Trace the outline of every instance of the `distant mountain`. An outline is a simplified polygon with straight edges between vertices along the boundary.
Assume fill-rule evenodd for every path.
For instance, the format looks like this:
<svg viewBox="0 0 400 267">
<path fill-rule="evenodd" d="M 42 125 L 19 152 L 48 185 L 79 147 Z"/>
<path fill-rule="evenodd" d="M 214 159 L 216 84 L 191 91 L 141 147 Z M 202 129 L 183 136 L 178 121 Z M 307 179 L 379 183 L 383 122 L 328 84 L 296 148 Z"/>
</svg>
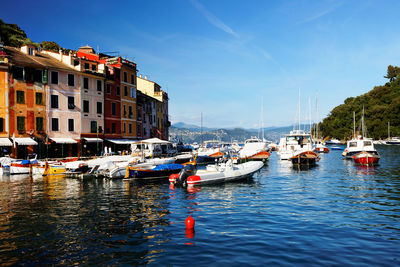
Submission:
<svg viewBox="0 0 400 267">
<path fill-rule="evenodd" d="M 206 131 L 211 130 L 215 130 L 215 128 L 202 127 L 197 125 L 189 124 L 187 124 L 183 122 L 179 122 L 172 124 L 172 126 L 177 128 L 184 129 L 188 129 L 194 131 L 202 131 L 200 130 Z"/>
<path fill-rule="evenodd" d="M 226 142 L 231 142 L 234 140 L 238 142 L 243 142 L 247 139 L 253 137 L 257 137 L 262 138 L 261 130 L 257 129 L 249 129 L 237 128 L 221 129 L 203 128 L 202 133 L 199 126 L 182 123 L 177 123 L 170 127 L 170 135 L 172 140 L 179 141 L 186 143 L 200 142 L 208 140 L 220 140 Z M 283 127 L 266 127 L 264 130 L 264 138 L 278 143 L 280 137 L 281 137 L 293 130 L 293 126 L 287 126 Z M 301 129 L 309 129 L 309 125 L 301 125 Z"/>
</svg>

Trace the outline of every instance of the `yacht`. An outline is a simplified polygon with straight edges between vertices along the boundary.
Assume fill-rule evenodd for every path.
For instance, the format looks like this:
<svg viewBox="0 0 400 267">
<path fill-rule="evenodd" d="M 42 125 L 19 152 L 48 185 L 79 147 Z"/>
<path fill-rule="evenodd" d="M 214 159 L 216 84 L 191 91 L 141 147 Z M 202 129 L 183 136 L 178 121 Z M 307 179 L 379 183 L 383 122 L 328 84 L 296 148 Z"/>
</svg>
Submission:
<svg viewBox="0 0 400 267">
<path fill-rule="evenodd" d="M 308 151 L 313 151 L 313 146 L 314 146 L 312 138 L 310 133 L 307 133 L 303 130 L 296 130 L 292 131 L 284 137 L 280 139 L 278 154 L 281 160 L 288 160 L 294 156 L 300 153 Z"/>
</svg>

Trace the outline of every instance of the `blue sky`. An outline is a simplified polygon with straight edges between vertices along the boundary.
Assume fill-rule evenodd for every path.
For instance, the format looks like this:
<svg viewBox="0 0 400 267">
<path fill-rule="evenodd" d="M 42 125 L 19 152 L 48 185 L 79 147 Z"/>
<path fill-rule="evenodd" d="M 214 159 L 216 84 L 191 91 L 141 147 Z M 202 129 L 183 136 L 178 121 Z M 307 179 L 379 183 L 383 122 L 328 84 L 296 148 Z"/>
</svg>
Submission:
<svg viewBox="0 0 400 267">
<path fill-rule="evenodd" d="M 311 103 L 312 117 L 315 118 L 315 99 L 318 91 L 319 119 L 326 117 L 332 108 L 343 103 L 346 98 L 366 93 L 376 85 L 382 85 L 387 81 L 383 77 L 389 64 L 400 66 L 400 48 L 399 21 L 400 1 L 357 0 L 347 1 L 322 0 L 318 1 L 267 1 L 205 0 L 91 1 L 63 1 L 60 5 L 53 1 L 6 1 L 2 3 L 1 17 L 5 22 L 18 24 L 33 41 L 55 41 L 65 48 L 75 49 L 83 45 L 89 45 L 103 52 L 115 51 L 134 60 L 138 66 L 139 72 L 160 84 L 170 97 L 170 118 L 172 122 L 183 122 L 199 125 L 202 112 L 204 127 L 233 127 L 256 128 L 260 125 L 262 98 L 264 103 L 263 116 L 264 126 L 284 126 L 293 124 L 297 116 L 298 90 L 301 89 L 301 103 L 302 117 L 308 120 L 309 98 Z"/>
</svg>

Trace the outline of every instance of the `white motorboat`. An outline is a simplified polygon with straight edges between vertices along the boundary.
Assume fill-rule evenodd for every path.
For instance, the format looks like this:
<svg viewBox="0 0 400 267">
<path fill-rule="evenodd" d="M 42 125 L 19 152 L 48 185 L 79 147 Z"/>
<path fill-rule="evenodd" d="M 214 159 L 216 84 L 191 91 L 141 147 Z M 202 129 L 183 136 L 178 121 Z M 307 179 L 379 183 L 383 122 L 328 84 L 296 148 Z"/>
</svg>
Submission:
<svg viewBox="0 0 400 267">
<path fill-rule="evenodd" d="M 120 179 L 126 177 L 126 170 L 128 165 L 139 167 L 145 167 L 154 166 L 162 164 L 169 164 L 175 161 L 175 157 L 171 157 L 167 158 L 158 158 L 146 159 L 143 161 L 137 158 L 132 161 L 126 161 L 114 162 L 110 161 L 105 163 L 98 168 L 97 172 L 102 176 L 106 178 L 115 179 Z"/>
<path fill-rule="evenodd" d="M 356 136 L 355 117 L 355 113 L 353 113 L 353 139 L 347 141 L 347 146 L 343 152 L 342 155 L 347 159 L 353 159 L 355 155 L 359 154 L 361 152 L 367 152 L 373 155 L 378 156 L 379 156 L 379 152 L 375 149 L 374 144 L 372 139 L 366 137 L 366 131 L 364 125 L 364 107 L 363 110 L 361 120 L 361 129 L 362 135 L 360 135 Z"/>
<path fill-rule="evenodd" d="M 385 144 L 390 145 L 400 145 L 400 137 L 394 137 L 390 138 L 386 140 L 385 139 Z"/>
<path fill-rule="evenodd" d="M 356 139 L 354 139 L 347 141 L 347 146 L 343 152 L 342 155 L 347 159 L 352 159 L 354 158 L 352 157 L 361 152 L 368 152 L 375 155 L 378 155 L 378 153 L 374 146 L 372 139 L 368 138 L 364 138 L 360 136 Z"/>
<path fill-rule="evenodd" d="M 325 145 L 340 145 L 341 143 L 342 142 L 336 139 L 329 139 L 331 140 L 326 140 L 325 143 Z"/>
<path fill-rule="evenodd" d="M 270 153 L 266 151 L 268 150 L 268 143 L 257 138 L 251 138 L 246 140 L 244 145 L 242 149 L 239 151 L 239 155 L 240 159 L 261 160 L 265 161 L 269 159 Z"/>
<path fill-rule="evenodd" d="M 293 130 L 283 138 L 280 139 L 278 154 L 281 160 L 288 160 L 294 156 L 300 153 L 308 151 L 313 151 L 314 147 L 313 141 L 310 134 L 302 130 Z"/>
<path fill-rule="evenodd" d="M 197 185 L 201 185 L 225 182 L 237 180 L 253 176 L 253 174 L 260 170 L 264 166 L 263 162 L 257 161 L 252 161 L 239 164 L 233 164 L 232 159 L 228 159 L 227 162 L 215 164 L 216 165 L 207 165 L 205 169 L 198 169 L 200 170 L 193 169 L 192 165 L 188 164 L 179 174 L 171 174 L 169 180 L 171 184 L 187 185 L 189 187 Z"/>
</svg>

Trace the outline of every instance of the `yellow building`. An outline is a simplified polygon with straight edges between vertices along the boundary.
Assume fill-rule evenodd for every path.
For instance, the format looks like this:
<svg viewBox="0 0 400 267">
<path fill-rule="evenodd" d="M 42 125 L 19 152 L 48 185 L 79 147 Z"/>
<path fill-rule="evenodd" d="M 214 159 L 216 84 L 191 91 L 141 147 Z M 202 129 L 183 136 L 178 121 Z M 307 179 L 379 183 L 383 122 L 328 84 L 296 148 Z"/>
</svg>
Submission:
<svg viewBox="0 0 400 267">
<path fill-rule="evenodd" d="M 121 77 L 120 81 L 121 99 L 121 121 L 122 137 L 124 138 L 137 139 L 137 114 L 136 91 L 137 87 L 136 82 L 137 82 L 136 75 L 136 65 L 135 63 L 122 58 L 120 58 L 121 62 L 120 67 L 120 73 Z"/>
<path fill-rule="evenodd" d="M 168 135 L 169 135 L 168 131 L 170 124 L 168 113 L 168 94 L 162 90 L 160 85 L 148 79 L 146 75 L 143 78 L 141 74 L 137 79 L 137 89 L 144 94 L 153 98 L 157 100 L 157 104 L 153 113 L 156 118 L 156 124 L 152 125 L 157 127 L 156 131 L 161 139 L 168 140 Z"/>
</svg>

